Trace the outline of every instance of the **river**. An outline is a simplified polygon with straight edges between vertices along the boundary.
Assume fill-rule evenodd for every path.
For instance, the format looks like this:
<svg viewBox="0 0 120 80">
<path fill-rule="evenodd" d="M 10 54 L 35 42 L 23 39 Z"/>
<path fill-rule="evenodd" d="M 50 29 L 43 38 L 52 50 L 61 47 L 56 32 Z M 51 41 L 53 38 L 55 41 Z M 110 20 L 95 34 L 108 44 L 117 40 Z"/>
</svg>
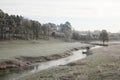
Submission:
<svg viewBox="0 0 120 80">
<path fill-rule="evenodd" d="M 48 68 L 61 65 L 65 65 L 72 62 L 85 58 L 87 55 L 86 54 L 82 54 L 83 51 L 85 51 L 85 49 L 79 49 L 81 50 L 74 51 L 71 53 L 73 54 L 65 58 L 57 59 L 59 60 L 54 60 L 46 62 L 38 63 L 32 65 L 26 68 L 22 69 L 12 69 L 5 72 L 5 74 L 1 75 L 0 76 L 0 80 L 16 80 L 21 77 L 27 76 L 28 75 L 33 74 L 37 72 L 40 72 L 42 70 L 48 69 Z M 94 47 L 90 48 L 93 49 L 94 49 L 102 47 L 100 46 L 96 46 Z"/>
</svg>

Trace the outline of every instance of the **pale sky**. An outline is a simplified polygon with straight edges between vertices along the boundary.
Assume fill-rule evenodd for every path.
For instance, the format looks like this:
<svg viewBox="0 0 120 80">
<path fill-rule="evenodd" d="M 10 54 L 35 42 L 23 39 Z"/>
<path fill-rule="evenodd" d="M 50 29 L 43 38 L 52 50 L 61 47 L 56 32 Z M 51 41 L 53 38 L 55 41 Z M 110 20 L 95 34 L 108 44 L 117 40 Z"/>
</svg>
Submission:
<svg viewBox="0 0 120 80">
<path fill-rule="evenodd" d="M 45 23 L 50 22 L 58 24 L 63 23 L 67 21 L 69 21 L 72 25 L 74 28 L 74 29 L 82 31 L 83 30 L 98 30 L 107 29 L 107 30 L 112 32 L 116 32 L 120 31 L 120 0 L 0 0 L 0 8 L 5 12 L 9 14 L 21 15 L 27 18 L 37 20 L 42 23 Z"/>
</svg>

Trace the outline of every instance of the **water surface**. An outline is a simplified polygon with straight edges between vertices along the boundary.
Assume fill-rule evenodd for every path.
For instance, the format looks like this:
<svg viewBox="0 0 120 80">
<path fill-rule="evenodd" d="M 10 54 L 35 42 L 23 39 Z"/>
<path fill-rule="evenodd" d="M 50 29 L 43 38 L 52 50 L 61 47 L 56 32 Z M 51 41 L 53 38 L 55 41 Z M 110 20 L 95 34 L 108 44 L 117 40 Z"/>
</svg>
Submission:
<svg viewBox="0 0 120 80">
<path fill-rule="evenodd" d="M 85 49 L 81 49 L 81 50 L 71 52 L 73 53 L 73 54 L 65 58 L 57 59 L 59 60 L 54 60 L 46 62 L 38 63 L 28 67 L 24 69 L 15 69 L 17 70 L 14 69 L 8 70 L 8 75 L 6 71 L 4 75 L 0 75 L 0 80 L 15 80 L 21 77 L 25 77 L 24 76 L 32 74 L 40 71 L 43 70 L 47 69 L 51 67 L 62 65 L 69 64 L 67 63 L 73 62 L 77 60 L 79 60 L 84 58 L 88 55 L 84 54 L 82 54 L 83 51 L 87 51 Z M 96 47 L 92 47 L 91 49 L 95 49 L 100 47 L 102 46 L 94 46 Z"/>
</svg>

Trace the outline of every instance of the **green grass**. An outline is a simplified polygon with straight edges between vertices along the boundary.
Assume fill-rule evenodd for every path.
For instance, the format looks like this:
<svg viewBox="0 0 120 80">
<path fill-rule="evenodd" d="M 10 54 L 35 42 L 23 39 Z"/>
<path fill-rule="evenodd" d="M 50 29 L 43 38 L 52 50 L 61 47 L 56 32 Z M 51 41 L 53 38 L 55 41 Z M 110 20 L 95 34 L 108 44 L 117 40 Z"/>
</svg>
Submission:
<svg viewBox="0 0 120 80">
<path fill-rule="evenodd" d="M 59 54 L 64 52 L 72 48 L 77 47 L 79 47 L 85 45 L 78 42 L 66 42 L 59 40 L 35 40 L 25 41 L 19 40 L 17 41 L 1 41 L 0 44 L 0 59 L 13 59 L 14 57 L 25 56 L 45 56 L 55 54 Z"/>
<path fill-rule="evenodd" d="M 71 63 L 71 64 L 75 64 L 73 65 L 68 64 L 70 65 L 61 66 L 52 68 L 50 68 L 48 69 L 34 74 L 32 75 L 27 76 L 20 79 L 18 80 L 120 80 L 120 43 L 109 43 L 111 44 L 107 47 L 103 47 L 98 49 L 93 50 L 93 52 L 94 54 L 82 60 L 79 60 L 75 62 Z"/>
</svg>

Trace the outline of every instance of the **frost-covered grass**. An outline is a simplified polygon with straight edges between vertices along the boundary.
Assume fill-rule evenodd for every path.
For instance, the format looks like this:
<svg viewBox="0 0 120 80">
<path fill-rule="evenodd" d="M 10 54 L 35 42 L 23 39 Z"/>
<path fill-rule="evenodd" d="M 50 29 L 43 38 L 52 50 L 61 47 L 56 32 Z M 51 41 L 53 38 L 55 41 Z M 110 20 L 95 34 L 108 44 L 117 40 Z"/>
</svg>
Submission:
<svg viewBox="0 0 120 80">
<path fill-rule="evenodd" d="M 59 40 L 35 40 L 25 41 L 21 40 L 17 40 L 15 41 L 1 41 L 0 44 L 0 59 L 11 59 L 15 57 L 24 56 L 45 56 L 53 54 L 59 54 L 65 52 L 65 51 L 75 47 L 79 47 L 85 45 L 78 42 L 66 42 Z"/>
<path fill-rule="evenodd" d="M 94 54 L 89 56 L 86 58 L 82 60 L 77 61 L 64 66 L 62 66 L 51 68 L 48 69 L 34 74 L 32 75 L 27 76 L 20 79 L 18 80 L 120 80 L 120 43 L 109 43 L 111 44 L 107 47 L 103 47 L 98 49 L 93 50 L 93 52 Z"/>
</svg>

